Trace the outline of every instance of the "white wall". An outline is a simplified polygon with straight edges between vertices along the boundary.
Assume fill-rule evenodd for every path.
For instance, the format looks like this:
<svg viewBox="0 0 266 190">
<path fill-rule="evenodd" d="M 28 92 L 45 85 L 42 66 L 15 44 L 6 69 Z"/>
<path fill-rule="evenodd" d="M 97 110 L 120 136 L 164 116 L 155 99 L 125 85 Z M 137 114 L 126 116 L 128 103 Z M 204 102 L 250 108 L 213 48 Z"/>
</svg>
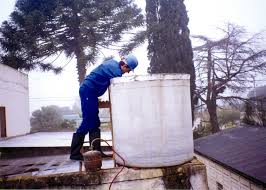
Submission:
<svg viewBox="0 0 266 190">
<path fill-rule="evenodd" d="M 217 182 L 223 185 L 223 190 L 263 190 L 263 187 L 256 184 L 240 175 L 235 173 L 212 161 L 204 157 L 197 154 L 195 154 L 195 155 L 199 161 L 200 161 L 206 165 L 208 185 L 210 190 L 217 190 Z"/>
<path fill-rule="evenodd" d="M 30 132 L 29 109 L 29 98 L 28 79 L 28 75 L 20 72 L 10 67 L 0 64 L 0 106 L 5 107 L 6 111 L 6 131 L 7 137 L 26 134 Z"/>
</svg>

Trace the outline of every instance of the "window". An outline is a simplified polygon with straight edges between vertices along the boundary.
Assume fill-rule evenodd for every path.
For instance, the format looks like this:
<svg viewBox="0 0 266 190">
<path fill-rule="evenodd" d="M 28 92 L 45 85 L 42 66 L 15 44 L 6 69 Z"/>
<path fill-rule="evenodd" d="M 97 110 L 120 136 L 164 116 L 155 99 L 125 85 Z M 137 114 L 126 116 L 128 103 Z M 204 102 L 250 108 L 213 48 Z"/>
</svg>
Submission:
<svg viewBox="0 0 266 190">
<path fill-rule="evenodd" d="M 217 190 L 223 190 L 223 185 L 218 182 L 216 182 L 217 186 Z"/>
</svg>

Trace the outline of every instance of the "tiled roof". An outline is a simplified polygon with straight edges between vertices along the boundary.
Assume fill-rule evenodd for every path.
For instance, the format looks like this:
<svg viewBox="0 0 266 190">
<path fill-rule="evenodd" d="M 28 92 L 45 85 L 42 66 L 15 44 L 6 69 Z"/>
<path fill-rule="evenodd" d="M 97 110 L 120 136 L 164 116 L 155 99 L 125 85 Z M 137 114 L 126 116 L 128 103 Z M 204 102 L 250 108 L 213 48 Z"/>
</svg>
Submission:
<svg viewBox="0 0 266 190">
<path fill-rule="evenodd" d="M 252 127 L 240 127 L 236 128 L 227 129 L 213 135 L 197 139 L 194 142 L 195 152 L 212 160 L 226 167 L 255 182 L 266 186 L 266 128 Z"/>
</svg>

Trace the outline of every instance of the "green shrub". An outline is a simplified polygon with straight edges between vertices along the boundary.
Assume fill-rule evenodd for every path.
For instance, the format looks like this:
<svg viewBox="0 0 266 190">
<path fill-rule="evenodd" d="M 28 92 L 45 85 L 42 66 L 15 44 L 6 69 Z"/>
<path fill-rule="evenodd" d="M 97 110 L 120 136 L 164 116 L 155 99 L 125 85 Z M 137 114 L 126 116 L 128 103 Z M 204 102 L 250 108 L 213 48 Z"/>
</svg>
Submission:
<svg viewBox="0 0 266 190">
<path fill-rule="evenodd" d="M 231 109 L 222 109 L 220 110 L 219 110 L 217 114 L 218 116 L 219 127 L 220 126 L 227 125 L 232 127 L 232 124 L 233 126 L 235 122 L 240 120 L 240 112 L 239 110 Z"/>
<path fill-rule="evenodd" d="M 70 120 L 64 119 L 64 120 L 61 124 L 61 128 L 66 129 L 75 129 L 75 128 L 77 124 L 75 120 Z"/>
</svg>

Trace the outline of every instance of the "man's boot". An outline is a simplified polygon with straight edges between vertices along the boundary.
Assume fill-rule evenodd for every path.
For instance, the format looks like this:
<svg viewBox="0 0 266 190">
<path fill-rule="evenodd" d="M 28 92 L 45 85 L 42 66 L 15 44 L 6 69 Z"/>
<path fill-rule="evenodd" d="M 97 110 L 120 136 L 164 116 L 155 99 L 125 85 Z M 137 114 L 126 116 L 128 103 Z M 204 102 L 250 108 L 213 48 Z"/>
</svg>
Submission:
<svg viewBox="0 0 266 190">
<path fill-rule="evenodd" d="M 104 158 L 108 157 L 112 157 L 112 155 L 107 155 L 103 153 L 101 148 L 101 144 L 100 137 L 101 139 L 100 130 L 98 127 L 97 129 L 93 130 L 95 131 L 89 132 L 89 136 L 90 146 L 93 146 L 93 150 L 97 150 L 97 151 L 101 152 L 102 157 Z M 98 140 L 92 141 L 95 139 L 99 138 L 98 139 L 100 140 Z M 93 145 L 92 143 L 93 141 Z"/>
<path fill-rule="evenodd" d="M 71 148 L 71 152 L 70 159 L 75 160 L 84 160 L 83 157 L 83 156 L 80 151 L 83 145 L 84 141 L 85 135 L 74 133 L 72 139 Z"/>
<path fill-rule="evenodd" d="M 101 137 L 100 133 L 100 129 L 98 128 L 94 130 L 90 132 L 89 131 L 89 136 L 90 146 L 94 147 L 93 148 L 93 150 L 96 150 L 102 152 L 101 149 L 101 144 L 100 137 Z M 96 139 L 98 138 L 98 140 L 94 140 Z M 92 143 L 93 141 L 93 145 Z"/>
</svg>

